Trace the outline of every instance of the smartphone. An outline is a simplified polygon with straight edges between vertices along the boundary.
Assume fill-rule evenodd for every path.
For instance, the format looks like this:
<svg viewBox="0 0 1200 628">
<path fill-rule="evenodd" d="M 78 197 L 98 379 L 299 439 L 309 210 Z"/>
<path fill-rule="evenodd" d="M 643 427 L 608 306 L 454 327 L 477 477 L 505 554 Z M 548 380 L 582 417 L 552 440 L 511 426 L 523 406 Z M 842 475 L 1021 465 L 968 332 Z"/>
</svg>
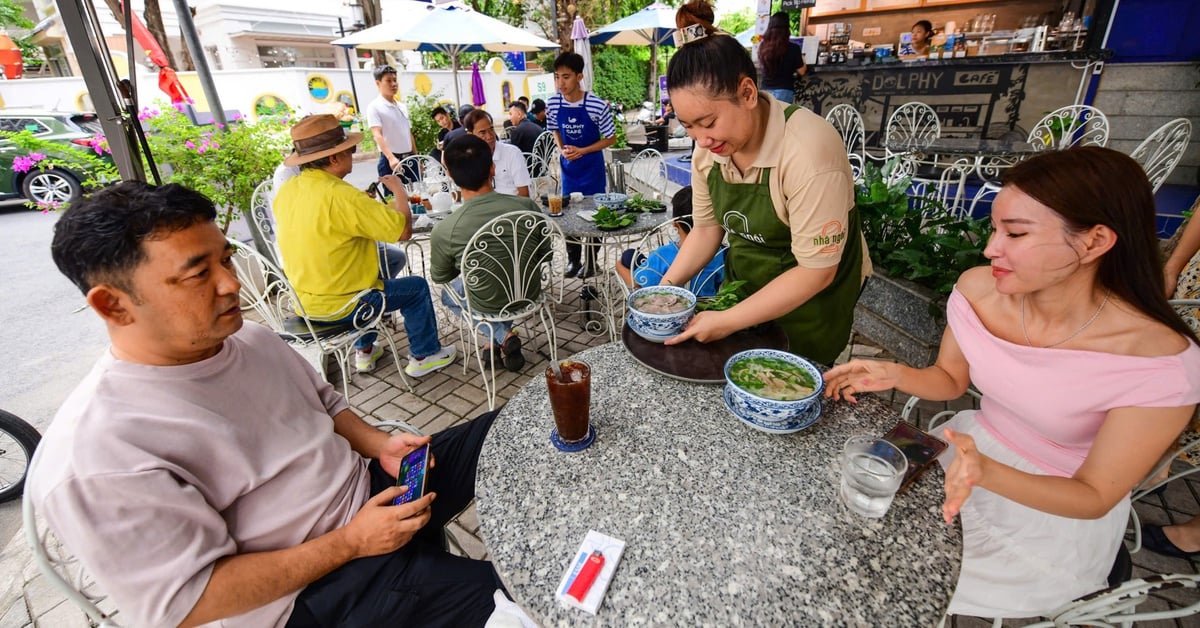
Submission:
<svg viewBox="0 0 1200 628">
<path fill-rule="evenodd" d="M 403 485 L 409 487 L 407 491 L 394 499 L 393 505 L 399 505 L 413 501 L 424 495 L 429 455 L 429 443 L 409 453 L 402 461 L 397 476 L 397 486 Z"/>
<path fill-rule="evenodd" d="M 375 181 L 370 184 L 366 190 L 367 195 L 373 198 L 378 198 L 378 194 L 379 182 Z"/>
<path fill-rule="evenodd" d="M 923 472 L 948 446 L 946 442 L 902 420 L 883 438 L 903 451 L 908 461 L 908 469 L 898 492 L 904 492 Z"/>
</svg>

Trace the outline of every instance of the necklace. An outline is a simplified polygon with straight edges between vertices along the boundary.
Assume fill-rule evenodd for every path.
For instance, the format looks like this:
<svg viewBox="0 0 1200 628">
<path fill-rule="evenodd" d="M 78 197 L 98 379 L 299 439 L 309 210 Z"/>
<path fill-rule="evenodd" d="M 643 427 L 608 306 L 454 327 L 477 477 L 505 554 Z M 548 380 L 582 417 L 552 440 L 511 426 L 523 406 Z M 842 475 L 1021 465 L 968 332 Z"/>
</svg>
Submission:
<svg viewBox="0 0 1200 628">
<path fill-rule="evenodd" d="M 1020 320 L 1021 328 L 1026 342 L 1029 346 L 1037 348 L 1051 348 L 1062 344 L 1076 337 L 1097 320 L 1099 316 L 1109 300 L 1111 293 L 1110 289 L 1106 294 L 1099 307 L 1092 316 L 1072 333 L 1064 339 L 1057 342 L 1039 347 L 1032 342 L 1026 330 L 1025 315 L 1025 295 L 1022 295 Z"/>
</svg>

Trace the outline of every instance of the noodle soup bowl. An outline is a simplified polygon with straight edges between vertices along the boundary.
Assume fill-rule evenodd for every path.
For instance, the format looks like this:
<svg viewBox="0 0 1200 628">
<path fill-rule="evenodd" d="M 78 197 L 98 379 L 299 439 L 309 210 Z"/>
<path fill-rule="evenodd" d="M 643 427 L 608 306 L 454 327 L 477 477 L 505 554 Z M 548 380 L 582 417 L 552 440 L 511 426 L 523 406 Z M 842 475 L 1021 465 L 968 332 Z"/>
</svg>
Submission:
<svg viewBox="0 0 1200 628">
<path fill-rule="evenodd" d="M 824 386 L 824 381 L 820 370 L 816 365 L 804 358 L 787 352 L 769 349 L 752 349 L 737 353 L 727 360 L 724 369 L 726 382 L 724 397 L 727 407 L 738 419 L 759 430 L 772 433 L 791 433 L 809 427 L 819 419 L 822 408 L 820 399 Z M 765 396 L 762 390 L 750 388 L 735 381 L 731 373 L 741 362 L 761 358 L 778 360 L 806 375 L 812 384 L 813 392 L 801 398 L 783 400 Z"/>
<path fill-rule="evenodd" d="M 681 333 L 694 314 L 696 299 L 695 294 L 684 288 L 666 285 L 643 287 L 632 292 L 627 299 L 628 312 L 626 320 L 628 326 L 641 337 L 651 342 L 660 343 Z M 687 303 L 687 307 L 680 311 L 664 314 L 641 311 L 633 304 L 642 297 L 656 294 L 665 294 L 680 297 Z"/>
</svg>

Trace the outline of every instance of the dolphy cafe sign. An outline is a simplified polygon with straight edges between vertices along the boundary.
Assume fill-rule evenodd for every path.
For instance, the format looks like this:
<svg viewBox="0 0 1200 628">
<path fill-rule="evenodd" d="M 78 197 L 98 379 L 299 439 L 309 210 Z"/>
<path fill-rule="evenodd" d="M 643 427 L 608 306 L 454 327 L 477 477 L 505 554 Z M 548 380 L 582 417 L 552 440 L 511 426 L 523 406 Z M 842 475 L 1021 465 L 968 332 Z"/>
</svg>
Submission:
<svg viewBox="0 0 1200 628">
<path fill-rule="evenodd" d="M 951 68 L 874 72 L 866 86 L 874 95 L 943 94 L 952 94 L 970 92 L 994 93 L 1000 87 L 1007 87 L 1011 73 L 1011 66 L 1002 66 L 997 68 L 979 69 L 965 69 Z"/>
</svg>

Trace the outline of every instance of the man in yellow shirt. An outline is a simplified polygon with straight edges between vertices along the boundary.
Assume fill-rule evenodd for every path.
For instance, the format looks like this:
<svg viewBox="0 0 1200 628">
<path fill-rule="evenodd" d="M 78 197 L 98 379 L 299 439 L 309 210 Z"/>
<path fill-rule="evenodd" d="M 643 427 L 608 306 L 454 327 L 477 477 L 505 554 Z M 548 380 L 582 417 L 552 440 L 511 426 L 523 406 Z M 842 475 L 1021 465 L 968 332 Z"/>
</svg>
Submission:
<svg viewBox="0 0 1200 628">
<path fill-rule="evenodd" d="M 343 180 L 353 169 L 353 155 L 363 134 L 345 132 L 332 115 L 306 116 L 290 130 L 295 150 L 284 162 L 290 166 L 300 166 L 300 174 L 286 181 L 274 199 L 278 241 L 285 273 L 295 289 L 308 317 L 327 321 L 348 322 L 365 310 L 383 308 L 386 312 L 400 310 L 410 342 L 411 357 L 404 372 L 417 378 L 453 363 L 456 351 L 454 345 L 441 346 L 428 284 L 423 277 L 381 277 L 377 242 L 394 242 L 410 238 L 412 217 L 403 185 L 397 177 L 388 173 L 378 180 L 395 195 L 395 208 L 389 208 Z M 361 372 L 371 371 L 384 350 L 374 344 L 376 333 L 364 335 L 356 344 L 356 369 Z M 367 288 L 373 291 L 356 300 L 356 296 Z"/>
</svg>

